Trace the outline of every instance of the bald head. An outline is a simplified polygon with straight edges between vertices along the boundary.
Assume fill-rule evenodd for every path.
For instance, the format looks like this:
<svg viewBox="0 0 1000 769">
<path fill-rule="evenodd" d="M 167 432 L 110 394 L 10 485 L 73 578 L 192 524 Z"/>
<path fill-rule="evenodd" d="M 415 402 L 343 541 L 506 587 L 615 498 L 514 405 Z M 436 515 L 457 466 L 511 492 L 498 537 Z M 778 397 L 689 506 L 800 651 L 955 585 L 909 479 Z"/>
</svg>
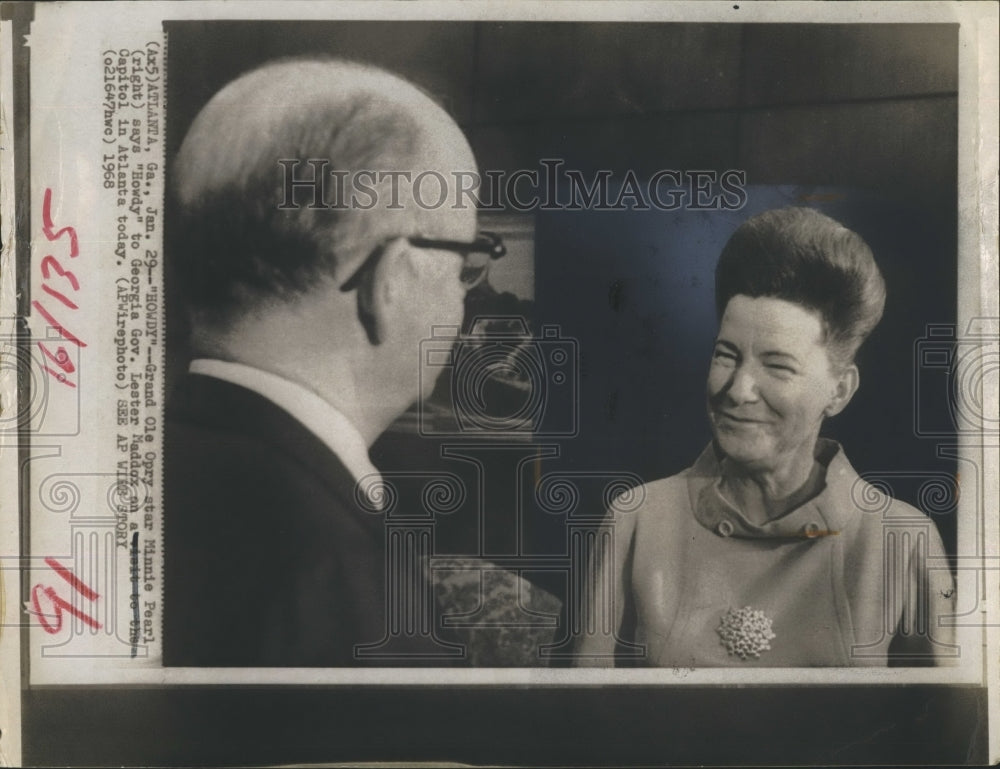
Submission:
<svg viewBox="0 0 1000 769">
<path fill-rule="evenodd" d="M 263 303 L 290 300 L 325 281 L 339 284 L 376 247 L 395 236 L 455 236 L 455 213 L 447 205 L 432 209 L 417 204 L 397 174 L 417 175 L 430 169 L 451 180 L 453 172 L 475 172 L 474 158 L 463 135 L 447 113 L 422 91 L 399 77 L 373 67 L 336 60 L 291 60 L 264 66 L 233 81 L 216 94 L 198 115 L 184 140 L 173 170 L 173 190 L 181 216 L 177 260 L 181 263 L 182 281 L 196 315 L 222 323 L 229 316 L 257 308 Z M 311 179 L 316 169 L 322 169 L 324 196 L 299 186 L 292 202 L 285 199 L 288 161 L 297 162 L 297 179 Z"/>
</svg>

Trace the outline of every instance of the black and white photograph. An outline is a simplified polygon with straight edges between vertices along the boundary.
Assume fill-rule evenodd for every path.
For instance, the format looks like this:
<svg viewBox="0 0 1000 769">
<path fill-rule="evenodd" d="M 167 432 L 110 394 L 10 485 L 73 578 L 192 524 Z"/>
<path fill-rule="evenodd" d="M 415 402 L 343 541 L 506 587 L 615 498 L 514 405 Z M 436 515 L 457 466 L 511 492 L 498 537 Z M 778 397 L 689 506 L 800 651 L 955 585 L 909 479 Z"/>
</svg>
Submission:
<svg viewBox="0 0 1000 769">
<path fill-rule="evenodd" d="M 955 589 L 940 531 L 955 542 L 955 459 L 938 459 L 912 425 L 910 349 L 928 320 L 956 317 L 957 104 L 945 96 L 904 104 L 900 88 L 956 91 L 957 28 L 882 29 L 778 26 L 754 31 L 728 25 L 335 24 L 179 23 L 167 26 L 169 53 L 168 178 L 177 220 L 166 222 L 167 314 L 184 305 L 188 328 L 167 338 L 191 340 L 166 403 L 164 487 L 164 660 L 167 665 L 318 666 L 416 662 L 515 665 L 636 663 L 664 667 L 837 666 L 954 661 Z M 812 106 L 778 117 L 786 92 L 760 94 L 776 104 L 762 117 L 716 65 L 741 61 L 737 43 L 803 57 L 802 34 L 823 44 L 921 51 L 925 82 L 886 82 L 877 100 L 858 108 L 811 89 Z M 506 106 L 493 95 L 530 56 L 562 49 L 592 54 L 565 73 L 545 69 Z M 489 268 L 506 258 L 501 233 L 522 223 L 529 250 L 515 266 L 529 297 L 496 288 Z M 766 140 L 781 118 L 798 124 L 800 160 L 767 185 L 761 172 L 786 153 Z M 830 170 L 823 124 L 853 113 L 859 124 L 836 139 L 851 154 Z M 682 61 L 696 47 L 703 63 L 678 84 L 662 54 L 653 68 L 633 52 L 657 50 Z M 399 58 L 397 41 L 418 31 L 440 55 Z M 392 263 L 392 243 L 406 252 L 398 290 L 378 283 Z M 949 402 L 941 397 L 922 418 L 944 423 Z M 904 167 L 873 185 L 873 163 Z M 932 508 L 919 509 L 892 495 L 923 495 Z M 899 143 L 898 157 L 875 156 L 874 146 Z M 478 207 L 499 233 L 476 229 Z M 467 71 L 464 93 L 446 72 Z M 690 78 L 711 80 L 692 98 Z M 217 85 L 204 72 L 237 76 Z"/>
<path fill-rule="evenodd" d="M 459 765 L 977 764 L 996 760 L 997 355 L 996 242 L 995 4 L 660 3 L 406 3 L 223 4 L 110 4 L 120 23 L 83 3 L 3 5 L 4 84 L 3 221 L 4 414 L 0 752 L 14 765 L 444 763 Z"/>
</svg>

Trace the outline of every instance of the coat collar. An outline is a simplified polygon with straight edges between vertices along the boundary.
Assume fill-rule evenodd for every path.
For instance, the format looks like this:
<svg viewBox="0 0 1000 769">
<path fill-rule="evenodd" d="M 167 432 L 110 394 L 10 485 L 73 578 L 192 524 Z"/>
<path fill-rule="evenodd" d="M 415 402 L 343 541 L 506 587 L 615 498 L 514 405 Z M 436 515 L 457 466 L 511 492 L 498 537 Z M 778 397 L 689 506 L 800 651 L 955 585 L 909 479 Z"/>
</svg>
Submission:
<svg viewBox="0 0 1000 769">
<path fill-rule="evenodd" d="M 334 452 L 307 427 L 265 397 L 244 387 L 213 377 L 189 373 L 181 379 L 171 397 L 167 410 L 167 420 L 198 425 L 206 429 L 222 431 L 262 441 L 272 447 L 277 453 L 291 458 L 314 474 L 324 485 L 350 505 L 356 505 L 355 480 L 338 455 Z"/>
<path fill-rule="evenodd" d="M 191 361 L 189 372 L 222 380 L 259 394 L 286 412 L 294 419 L 308 429 L 328 447 L 359 483 L 377 483 L 381 480 L 369 457 L 368 447 L 358 430 L 343 413 L 310 389 L 271 372 L 236 362 L 207 358 L 199 358 Z"/>
<path fill-rule="evenodd" d="M 752 524 L 721 493 L 720 452 L 713 442 L 707 447 L 687 473 L 688 492 L 695 517 L 701 525 L 723 537 L 766 539 L 815 539 L 838 534 L 844 530 L 850 522 L 852 509 L 849 502 L 859 477 L 844 455 L 843 450 L 837 442 L 819 438 L 815 452 L 816 459 L 824 469 L 824 486 L 818 494 L 782 516 L 763 525 Z"/>
</svg>

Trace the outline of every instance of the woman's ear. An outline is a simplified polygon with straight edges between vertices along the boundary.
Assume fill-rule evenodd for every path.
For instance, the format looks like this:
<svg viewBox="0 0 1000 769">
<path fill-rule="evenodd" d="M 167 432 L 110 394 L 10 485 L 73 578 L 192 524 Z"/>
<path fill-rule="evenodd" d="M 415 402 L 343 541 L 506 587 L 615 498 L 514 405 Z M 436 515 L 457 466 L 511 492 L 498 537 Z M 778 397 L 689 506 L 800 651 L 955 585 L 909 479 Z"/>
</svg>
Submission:
<svg viewBox="0 0 1000 769">
<path fill-rule="evenodd" d="M 829 403 L 823 413 L 828 417 L 838 414 L 846 407 L 859 387 L 860 381 L 859 371 L 855 363 L 845 367 L 835 374 L 836 379 L 833 394 Z"/>
</svg>

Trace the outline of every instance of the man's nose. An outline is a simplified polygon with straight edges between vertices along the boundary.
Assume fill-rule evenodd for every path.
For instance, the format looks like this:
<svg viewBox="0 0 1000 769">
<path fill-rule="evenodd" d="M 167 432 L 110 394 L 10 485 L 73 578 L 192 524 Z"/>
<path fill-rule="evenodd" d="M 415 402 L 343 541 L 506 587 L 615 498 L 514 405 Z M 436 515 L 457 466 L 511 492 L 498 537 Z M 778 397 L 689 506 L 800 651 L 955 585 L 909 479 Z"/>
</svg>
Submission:
<svg viewBox="0 0 1000 769">
<path fill-rule="evenodd" d="M 753 372 L 746 366 L 738 366 L 734 371 L 726 395 L 734 403 L 752 402 L 758 399 L 757 379 Z"/>
</svg>

